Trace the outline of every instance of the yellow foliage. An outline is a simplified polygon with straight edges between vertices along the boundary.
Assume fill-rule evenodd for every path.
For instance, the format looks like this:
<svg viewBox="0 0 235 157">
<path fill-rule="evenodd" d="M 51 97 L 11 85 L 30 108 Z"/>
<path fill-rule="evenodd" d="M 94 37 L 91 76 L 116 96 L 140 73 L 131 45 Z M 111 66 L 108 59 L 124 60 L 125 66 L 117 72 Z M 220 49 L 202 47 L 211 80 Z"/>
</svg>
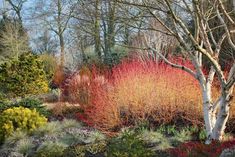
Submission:
<svg viewBox="0 0 235 157">
<path fill-rule="evenodd" d="M 40 115 L 36 110 L 36 109 L 31 110 L 27 108 L 19 107 L 13 107 L 15 108 L 10 108 L 4 111 L 3 112 L 0 117 L 0 139 L 2 140 L 10 135 L 15 131 L 22 131 L 31 132 L 35 130 L 37 128 L 47 123 L 47 118 L 44 118 L 46 117 Z"/>
</svg>

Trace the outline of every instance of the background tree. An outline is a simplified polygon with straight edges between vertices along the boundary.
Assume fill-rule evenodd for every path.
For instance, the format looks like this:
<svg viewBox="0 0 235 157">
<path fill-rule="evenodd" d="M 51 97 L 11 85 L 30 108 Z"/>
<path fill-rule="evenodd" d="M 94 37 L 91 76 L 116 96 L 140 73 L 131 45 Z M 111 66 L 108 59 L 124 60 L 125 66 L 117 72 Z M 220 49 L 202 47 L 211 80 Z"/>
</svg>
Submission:
<svg viewBox="0 0 235 157">
<path fill-rule="evenodd" d="M 60 48 L 60 63 L 61 67 L 64 67 L 65 58 L 65 54 L 66 44 L 64 36 L 66 31 L 69 27 L 69 23 L 72 17 L 74 11 L 74 7 L 76 6 L 75 2 L 70 0 L 64 0 L 66 1 L 58 0 L 54 1 L 50 0 L 51 1 L 38 1 L 35 6 L 34 8 L 36 11 L 34 14 L 34 18 L 38 19 L 40 21 L 41 27 L 45 27 L 56 35 L 58 39 L 58 41 Z"/>
<path fill-rule="evenodd" d="M 8 20 L 3 20 L 2 23 L 1 27 L 2 27 L 0 34 L 0 53 L 1 61 L 6 61 L 10 59 L 18 59 L 21 54 L 26 53 L 30 51 L 28 43 L 28 39 L 27 36 L 21 34 L 21 26 L 19 26 L 19 24 L 12 21 L 10 19 Z"/>
<path fill-rule="evenodd" d="M 23 5 L 28 1 L 26 0 L 4 0 L 9 3 L 11 9 L 17 17 L 14 19 L 17 19 L 19 23 L 19 25 L 23 32 L 23 20 L 22 15 Z"/>
<path fill-rule="evenodd" d="M 40 34 L 36 39 L 35 38 L 33 42 L 35 43 L 34 46 L 35 44 L 34 48 L 34 52 L 38 54 L 45 54 L 45 53 L 47 54 L 54 55 L 56 54 L 56 50 L 58 46 L 57 42 L 56 41 L 52 36 L 49 31 L 50 30 L 44 30 L 41 36 Z"/>
</svg>

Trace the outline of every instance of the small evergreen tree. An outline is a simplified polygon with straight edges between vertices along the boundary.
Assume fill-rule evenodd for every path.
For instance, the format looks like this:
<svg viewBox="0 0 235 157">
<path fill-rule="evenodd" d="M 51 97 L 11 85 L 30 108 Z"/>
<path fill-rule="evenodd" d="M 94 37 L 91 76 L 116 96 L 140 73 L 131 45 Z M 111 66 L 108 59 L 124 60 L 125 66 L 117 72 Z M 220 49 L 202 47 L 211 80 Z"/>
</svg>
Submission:
<svg viewBox="0 0 235 157">
<path fill-rule="evenodd" d="M 31 95 L 43 93 L 47 92 L 49 88 L 48 86 L 48 82 L 46 74 L 44 70 L 43 69 L 43 62 L 35 55 L 28 53 L 27 54 L 23 54 L 19 56 L 18 61 L 17 59 L 13 59 L 1 65 L 0 66 L 0 92 L 5 93 L 8 98 L 23 97 Z"/>
</svg>

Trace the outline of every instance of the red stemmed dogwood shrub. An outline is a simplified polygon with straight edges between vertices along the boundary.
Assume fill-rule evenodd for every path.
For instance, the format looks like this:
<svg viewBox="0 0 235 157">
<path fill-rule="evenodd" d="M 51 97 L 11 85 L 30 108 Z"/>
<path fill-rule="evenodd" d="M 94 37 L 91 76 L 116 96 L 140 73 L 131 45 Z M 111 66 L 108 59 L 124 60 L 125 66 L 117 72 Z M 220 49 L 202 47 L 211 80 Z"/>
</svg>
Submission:
<svg viewBox="0 0 235 157">
<path fill-rule="evenodd" d="M 112 97 L 113 89 L 112 84 L 108 81 L 110 80 L 106 79 L 104 75 L 102 75 L 95 70 L 95 67 L 92 72 L 92 74 L 91 78 L 87 87 L 87 90 L 89 94 L 89 103 L 87 104 L 81 104 L 81 107 L 83 111 L 82 113 L 78 113 L 78 118 L 86 123 L 91 126 L 98 128 L 102 130 L 107 130 L 120 126 L 121 122 L 120 121 L 120 117 L 119 108 L 113 101 Z"/>
<path fill-rule="evenodd" d="M 88 88 L 90 84 L 91 78 L 91 74 L 90 70 L 86 67 L 82 67 L 82 69 L 78 72 L 76 72 L 74 73 L 65 80 L 62 89 L 62 99 L 63 101 L 67 101 L 71 103 L 78 103 L 83 105 L 88 104 L 89 104 L 89 97 L 90 97 Z"/>
<path fill-rule="evenodd" d="M 93 71 L 88 83 L 86 87 L 89 98 L 89 103 L 85 104 L 81 104 L 83 112 L 78 114 L 78 118 L 90 125 L 103 130 L 110 130 L 118 128 L 124 125 L 133 125 L 141 121 L 148 121 L 155 124 L 185 122 L 193 124 L 202 124 L 202 103 L 200 97 L 200 89 L 196 81 L 191 76 L 184 72 L 173 68 L 162 63 L 158 64 L 152 61 L 143 62 L 136 60 L 123 62 L 112 69 L 112 73 L 107 77 L 98 73 Z M 190 64 L 187 62 L 184 63 L 182 60 L 177 60 L 184 64 Z M 75 82 L 70 86 L 78 86 Z"/>
<path fill-rule="evenodd" d="M 107 131 L 114 130 L 124 126 L 128 126 L 133 125 L 141 121 L 147 121 L 156 124 L 166 124 L 168 123 L 194 125 L 203 125 L 203 121 L 202 104 L 200 88 L 196 81 L 190 75 L 183 71 L 171 67 L 163 63 L 157 63 L 150 61 L 143 62 L 136 60 L 132 61 L 126 61 L 118 65 L 112 69 L 112 72 L 105 75 L 99 72 L 94 68 L 89 72 L 84 72 L 89 70 L 83 70 L 72 77 L 68 89 L 73 98 L 72 100 L 80 104 L 83 112 L 78 114 L 79 119 L 94 127 Z M 179 59 L 174 62 L 190 66 L 189 62 Z M 217 87 L 213 88 L 214 94 L 218 93 L 219 91 Z M 234 108 L 232 108 L 231 117 L 234 117 Z"/>
<path fill-rule="evenodd" d="M 157 65 L 155 62 L 149 61 L 143 63 L 139 61 L 133 61 L 131 62 L 125 62 L 119 65 L 113 69 L 112 81 L 114 89 L 113 96 L 113 100 L 117 106 L 119 106 L 121 114 L 125 116 L 122 117 L 124 121 L 133 122 L 141 120 L 150 120 L 156 123 L 167 123 L 176 122 L 180 120 L 180 122 L 184 121 L 194 123 L 192 124 L 197 124 L 201 123 L 202 112 L 200 94 L 200 89 L 196 81 L 189 75 L 181 70 L 175 69 L 162 63 Z M 188 62 L 183 63 L 180 59 L 179 61 L 183 64 L 189 64 Z"/>
<path fill-rule="evenodd" d="M 62 84 L 65 79 L 66 78 L 65 73 L 62 67 L 61 66 L 57 66 L 55 69 L 55 71 L 53 75 L 52 81 L 53 85 L 58 86 L 56 87 L 61 87 Z"/>
</svg>

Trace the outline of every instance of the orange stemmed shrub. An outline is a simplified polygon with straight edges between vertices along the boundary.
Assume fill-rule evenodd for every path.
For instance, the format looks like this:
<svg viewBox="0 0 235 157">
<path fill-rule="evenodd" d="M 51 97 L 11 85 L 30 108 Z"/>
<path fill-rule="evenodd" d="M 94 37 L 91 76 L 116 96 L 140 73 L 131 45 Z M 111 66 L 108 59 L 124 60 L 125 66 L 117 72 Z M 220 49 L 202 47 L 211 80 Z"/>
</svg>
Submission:
<svg viewBox="0 0 235 157">
<path fill-rule="evenodd" d="M 65 73 L 63 67 L 59 66 L 58 65 L 55 69 L 55 71 L 53 75 L 52 80 L 53 84 L 58 87 L 62 86 L 63 82 L 65 79 L 66 78 Z"/>
<path fill-rule="evenodd" d="M 124 62 L 114 67 L 109 75 L 102 75 L 95 70 L 92 71 L 85 85 L 81 78 L 87 75 L 79 74 L 74 78 L 78 82 L 70 81 L 70 94 L 74 93 L 78 93 L 81 88 L 86 91 L 86 97 L 88 101 L 81 101 L 81 96 L 85 96 L 80 92 L 73 101 L 79 102 L 83 111 L 84 112 L 78 114 L 78 118 L 88 124 L 100 129 L 108 131 L 118 129 L 123 126 L 128 126 L 133 125 L 142 121 L 147 121 L 154 124 L 178 123 L 203 124 L 202 111 L 202 103 L 199 84 L 190 75 L 183 71 L 173 68 L 162 63 L 158 64 L 152 61 L 142 62 L 136 60 L 128 62 Z M 187 62 L 183 62 L 182 60 L 176 60 L 184 64 L 191 65 Z"/>
<path fill-rule="evenodd" d="M 63 93 L 63 100 L 68 101 L 72 103 L 78 103 L 83 105 L 89 103 L 89 97 L 90 97 L 88 89 L 89 83 L 90 85 L 91 78 L 89 69 L 85 68 L 84 68 L 79 71 L 80 72 L 75 73 L 71 76 L 66 79 L 64 85 L 62 89 Z"/>
<path fill-rule="evenodd" d="M 155 62 L 149 61 L 144 63 L 137 61 L 133 61 L 129 63 L 124 63 L 120 65 L 113 69 L 113 84 L 114 88 L 113 95 L 113 100 L 118 107 L 120 108 L 121 112 L 125 115 L 124 119 L 131 122 L 134 122 L 138 120 L 150 120 L 155 123 L 161 124 L 164 123 L 168 123 L 180 121 L 188 121 L 194 123 L 200 123 L 201 111 L 202 110 L 201 103 L 200 88 L 196 81 L 190 75 L 185 72 L 168 66 L 164 64 L 156 64 Z M 188 62 L 183 64 L 189 64 Z"/>
<path fill-rule="evenodd" d="M 85 116 L 83 120 L 88 124 L 96 127 L 97 128 L 104 130 L 114 129 L 119 126 L 121 125 L 120 112 L 119 106 L 117 106 L 112 97 L 113 92 L 113 88 L 111 84 L 108 82 L 106 82 L 103 76 L 97 76 L 93 78 L 89 87 L 90 95 L 90 104 L 88 105 L 82 106 L 84 111 L 83 115 Z"/>
</svg>

